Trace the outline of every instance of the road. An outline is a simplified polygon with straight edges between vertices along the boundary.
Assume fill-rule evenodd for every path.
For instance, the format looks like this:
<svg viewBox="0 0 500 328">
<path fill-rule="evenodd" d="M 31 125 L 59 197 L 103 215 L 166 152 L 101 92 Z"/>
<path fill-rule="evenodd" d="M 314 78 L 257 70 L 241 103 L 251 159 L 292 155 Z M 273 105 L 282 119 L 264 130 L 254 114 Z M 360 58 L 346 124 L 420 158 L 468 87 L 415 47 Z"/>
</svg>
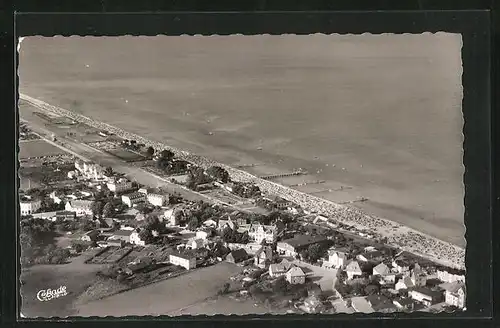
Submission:
<svg viewBox="0 0 500 328">
<path fill-rule="evenodd" d="M 137 182 L 142 185 L 161 188 L 167 192 L 180 194 L 184 199 L 191 201 L 203 201 L 213 203 L 221 203 L 235 208 L 241 211 L 250 212 L 250 210 L 233 206 L 202 194 L 191 191 L 143 169 L 125 162 L 118 158 L 112 155 L 89 146 L 83 143 L 71 139 L 66 136 L 67 130 L 56 128 L 48 128 L 44 119 L 33 114 L 39 110 L 32 106 L 27 105 L 20 108 L 20 120 L 27 122 L 30 128 L 48 142 L 79 158 L 83 160 L 94 162 L 104 167 L 111 166 L 115 172 L 124 174 L 130 179 Z M 53 134 L 58 141 L 55 142 L 50 139 Z"/>
</svg>

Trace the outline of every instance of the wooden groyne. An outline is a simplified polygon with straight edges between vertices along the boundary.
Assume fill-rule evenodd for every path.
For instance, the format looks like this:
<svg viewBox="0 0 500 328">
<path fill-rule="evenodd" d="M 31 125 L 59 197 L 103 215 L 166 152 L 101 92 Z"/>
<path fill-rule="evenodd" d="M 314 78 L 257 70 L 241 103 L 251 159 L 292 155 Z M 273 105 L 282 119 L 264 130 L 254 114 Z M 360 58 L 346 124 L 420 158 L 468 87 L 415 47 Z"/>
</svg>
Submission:
<svg viewBox="0 0 500 328">
<path fill-rule="evenodd" d="M 294 171 L 296 172 L 278 174 L 265 176 L 261 176 L 260 178 L 264 180 L 270 180 L 288 177 L 295 176 L 297 176 L 307 174 L 307 172 L 303 171 Z"/>
</svg>

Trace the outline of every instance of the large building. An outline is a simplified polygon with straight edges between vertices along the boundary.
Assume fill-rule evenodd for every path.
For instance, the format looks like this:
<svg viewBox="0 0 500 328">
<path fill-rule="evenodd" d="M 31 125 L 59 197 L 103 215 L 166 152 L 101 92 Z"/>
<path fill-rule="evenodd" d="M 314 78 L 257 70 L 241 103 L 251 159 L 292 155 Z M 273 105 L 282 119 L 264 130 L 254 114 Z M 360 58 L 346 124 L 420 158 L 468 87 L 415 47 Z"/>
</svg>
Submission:
<svg viewBox="0 0 500 328">
<path fill-rule="evenodd" d="M 112 182 L 107 183 L 107 188 L 111 191 L 115 193 L 119 193 L 126 192 L 132 190 L 133 190 L 133 184 L 129 181 L 127 181 L 117 182 L 114 181 Z"/>
<path fill-rule="evenodd" d="M 26 199 L 20 201 L 20 205 L 21 215 L 30 215 L 40 210 L 41 206 L 41 201 L 39 200 Z"/>
<path fill-rule="evenodd" d="M 260 243 L 264 240 L 269 243 L 274 243 L 272 242 L 276 241 L 277 235 L 277 227 L 274 225 L 265 225 L 258 224 L 254 225 L 251 225 L 248 231 L 248 236 L 251 241 L 256 243 Z"/>
<path fill-rule="evenodd" d="M 171 264 L 181 266 L 188 270 L 195 268 L 196 268 L 196 258 L 192 256 L 183 254 L 175 253 L 169 255 L 169 261 Z"/>
<path fill-rule="evenodd" d="M 133 192 L 135 193 L 132 193 L 124 195 L 121 196 L 122 202 L 128 206 L 131 207 L 135 204 L 143 202 L 146 200 L 146 196 L 144 194 L 137 192 Z"/>
<path fill-rule="evenodd" d="M 293 238 L 281 241 L 277 243 L 277 251 L 279 255 L 290 256 L 295 256 L 312 244 L 323 243 L 327 242 L 328 240 L 327 238 L 322 236 L 317 236 L 301 235 Z"/>
<path fill-rule="evenodd" d="M 92 211 L 91 207 L 92 205 L 92 201 L 88 200 L 76 200 L 72 201 L 66 202 L 65 209 L 67 211 L 75 212 L 77 216 L 90 215 L 92 215 Z"/>
<path fill-rule="evenodd" d="M 155 206 L 164 206 L 167 201 L 167 196 L 165 195 L 153 193 L 149 193 L 148 195 L 147 193 L 147 201 L 151 204 Z"/>
<path fill-rule="evenodd" d="M 76 162 L 75 160 L 75 167 L 85 178 L 95 180 L 105 180 L 104 171 L 98 164 L 77 160 Z"/>
</svg>

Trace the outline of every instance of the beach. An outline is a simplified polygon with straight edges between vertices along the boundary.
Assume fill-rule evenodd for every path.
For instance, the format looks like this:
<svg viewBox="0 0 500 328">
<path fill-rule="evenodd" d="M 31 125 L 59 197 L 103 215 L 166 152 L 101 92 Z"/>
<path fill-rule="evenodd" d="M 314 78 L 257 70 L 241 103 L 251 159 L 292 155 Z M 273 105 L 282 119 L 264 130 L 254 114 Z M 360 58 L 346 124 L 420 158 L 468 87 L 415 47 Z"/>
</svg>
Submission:
<svg viewBox="0 0 500 328">
<path fill-rule="evenodd" d="M 255 163 L 262 175 L 304 168 L 316 178 L 349 187 L 350 197 L 365 197 L 370 200 L 355 205 L 371 213 L 464 247 L 462 138 L 460 37 L 428 34 L 423 36 L 346 36 L 232 37 L 80 38 L 25 38 L 20 51 L 20 92 L 143 136 L 234 166 Z M 320 196 L 335 201 L 346 196 L 326 193 Z"/>
</svg>

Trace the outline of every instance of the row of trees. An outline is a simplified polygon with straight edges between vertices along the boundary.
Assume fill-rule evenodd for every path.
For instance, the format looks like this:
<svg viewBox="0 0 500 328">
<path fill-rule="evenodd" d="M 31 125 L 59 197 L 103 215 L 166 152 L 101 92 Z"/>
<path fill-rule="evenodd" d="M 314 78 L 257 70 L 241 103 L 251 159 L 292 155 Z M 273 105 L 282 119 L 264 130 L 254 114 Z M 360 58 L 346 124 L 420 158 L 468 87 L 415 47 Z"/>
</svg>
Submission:
<svg viewBox="0 0 500 328">
<path fill-rule="evenodd" d="M 231 229 L 230 227 L 226 227 L 222 232 L 222 238 L 224 242 L 231 243 L 238 243 L 245 244 L 249 242 L 249 237 L 248 232 L 246 232 L 240 233 L 235 230 Z"/>
<path fill-rule="evenodd" d="M 246 198 L 257 198 L 261 196 L 262 195 L 261 191 L 259 187 L 253 184 L 246 184 L 238 182 L 235 182 L 232 190 L 234 194 L 238 195 L 239 197 Z"/>
</svg>

